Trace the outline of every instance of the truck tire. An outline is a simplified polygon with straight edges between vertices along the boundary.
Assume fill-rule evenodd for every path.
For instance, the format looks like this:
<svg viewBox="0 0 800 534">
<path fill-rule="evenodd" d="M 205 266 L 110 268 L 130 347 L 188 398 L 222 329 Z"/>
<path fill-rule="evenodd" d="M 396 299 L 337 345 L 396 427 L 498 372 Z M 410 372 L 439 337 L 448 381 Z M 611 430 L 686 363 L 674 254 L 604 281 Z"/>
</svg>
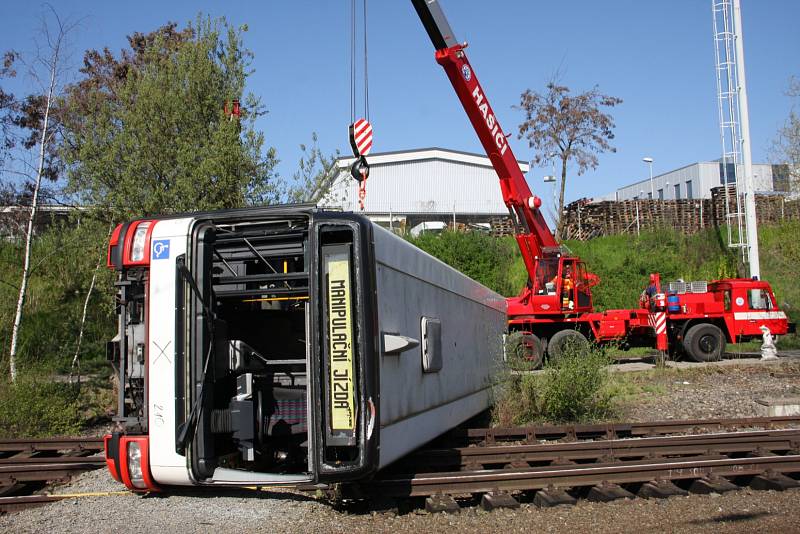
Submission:
<svg viewBox="0 0 800 534">
<path fill-rule="evenodd" d="M 508 348 L 509 362 L 510 367 L 515 370 L 532 370 L 540 368 L 543 362 L 544 350 L 541 339 L 537 336 L 529 332 L 515 332 L 509 338 Z"/>
<path fill-rule="evenodd" d="M 551 360 L 556 360 L 568 352 L 585 352 L 589 350 L 590 344 L 586 337 L 580 331 L 565 329 L 557 332 L 550 338 L 547 348 L 548 358 Z"/>
<path fill-rule="evenodd" d="M 725 350 L 726 340 L 724 335 L 720 328 L 712 324 L 706 323 L 702 323 L 690 327 L 685 336 L 683 342 L 683 348 L 687 355 L 693 360 L 697 362 L 707 362 L 720 360 Z"/>
<path fill-rule="evenodd" d="M 517 347 L 517 356 L 519 361 L 523 362 L 525 366 L 531 369 L 537 369 L 542 366 L 544 354 L 542 343 L 540 339 L 535 335 L 531 333 L 525 333 Z"/>
</svg>

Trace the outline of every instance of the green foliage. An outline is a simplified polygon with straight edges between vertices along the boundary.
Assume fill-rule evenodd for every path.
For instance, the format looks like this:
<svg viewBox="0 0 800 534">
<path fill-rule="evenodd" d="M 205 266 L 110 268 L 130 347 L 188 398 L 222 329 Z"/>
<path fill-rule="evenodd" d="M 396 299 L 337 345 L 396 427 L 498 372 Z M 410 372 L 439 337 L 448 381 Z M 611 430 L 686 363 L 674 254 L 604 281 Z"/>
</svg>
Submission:
<svg viewBox="0 0 800 534">
<path fill-rule="evenodd" d="M 411 243 L 484 285 L 505 296 L 517 295 L 526 282 L 527 276 L 519 254 L 516 242 L 511 238 L 497 238 L 477 232 L 456 232 L 448 231 L 440 234 L 424 233 L 415 238 L 408 238 Z"/>
<path fill-rule="evenodd" d="M 777 226 L 760 226 L 759 231 L 759 239 L 762 277 L 770 282 L 776 297 L 778 305 L 785 311 L 794 322 L 800 322 L 800 274 L 800 221 L 789 221 Z"/>
<path fill-rule="evenodd" d="M 610 417 L 614 414 L 614 402 L 615 392 L 610 388 L 611 382 L 607 366 L 611 361 L 599 350 L 593 349 L 588 351 L 567 350 L 559 359 L 548 361 L 543 372 L 512 377 L 507 386 L 504 394 L 496 404 L 494 414 L 495 421 L 500 424 L 525 424 L 537 422 L 582 422 L 598 420 Z"/>
<path fill-rule="evenodd" d="M 711 280 L 737 276 L 738 268 L 735 254 L 726 245 L 725 229 L 711 229 L 688 236 L 668 229 L 643 233 L 639 236 L 621 235 L 598 238 L 588 241 L 567 241 L 568 248 L 586 262 L 588 270 L 598 275 L 602 281 L 592 289 L 595 307 L 599 310 L 629 308 L 636 305 L 641 291 L 647 286 L 649 273 L 660 272 L 663 281 L 677 280 Z M 495 238 L 483 234 L 445 232 L 441 234 L 422 234 L 419 238 L 408 238 L 415 245 L 505 296 L 517 295 L 527 280 L 527 274 L 515 241 L 511 237 Z M 780 307 L 786 311 L 794 322 L 800 321 L 800 286 L 796 282 L 800 274 L 800 221 L 791 221 L 776 225 L 759 227 L 762 277 L 771 283 Z"/>
<path fill-rule="evenodd" d="M 124 51 L 118 60 L 109 53 L 88 52 L 82 71 L 87 77 L 70 88 L 63 106 L 65 135 L 63 156 L 68 168 L 69 188 L 85 206 L 91 206 L 105 219 L 114 221 L 155 214 L 242 206 L 248 203 L 263 203 L 276 199 L 277 193 L 273 170 L 276 160 L 272 148 L 263 154 L 264 135 L 254 129 L 255 118 L 264 112 L 258 99 L 251 94 L 243 95 L 251 53 L 243 47 L 242 30 L 233 29 L 222 19 L 214 20 L 198 17 L 196 23 L 177 33 L 172 24 L 148 35 L 137 34 L 129 38 L 132 51 Z M 235 99 L 242 100 L 242 116 L 239 121 L 224 114 L 224 104 Z"/>
<path fill-rule="evenodd" d="M 22 379 L 15 386 L 0 381 L 0 435 L 7 437 L 42 437 L 58 435 L 73 435 L 81 429 L 82 419 L 78 398 L 80 389 L 75 385 Z"/>
<path fill-rule="evenodd" d="M 709 280 L 736 274 L 735 257 L 724 248 L 719 231 L 711 230 L 688 236 L 666 229 L 643 233 L 639 236 L 621 235 L 605 237 L 583 242 L 569 241 L 566 245 L 587 264 L 588 269 L 598 275 L 602 281 L 592 289 L 595 305 L 598 309 L 623 309 L 635 306 L 642 290 L 646 287 L 649 273 L 660 272 L 662 281 L 674 280 L 680 278 L 687 280 Z"/>
</svg>

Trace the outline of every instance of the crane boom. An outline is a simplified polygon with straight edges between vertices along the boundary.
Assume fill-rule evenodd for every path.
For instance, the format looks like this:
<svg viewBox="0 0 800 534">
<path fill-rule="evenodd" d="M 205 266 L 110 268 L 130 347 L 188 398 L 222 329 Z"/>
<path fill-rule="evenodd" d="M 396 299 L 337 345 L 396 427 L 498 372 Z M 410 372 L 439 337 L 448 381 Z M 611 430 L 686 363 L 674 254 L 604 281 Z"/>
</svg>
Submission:
<svg viewBox="0 0 800 534">
<path fill-rule="evenodd" d="M 436 50 L 436 61 L 443 67 L 499 178 L 502 195 L 516 228 L 516 238 L 529 274 L 535 272 L 537 260 L 548 250 L 559 247 L 541 212 L 541 200 L 532 194 L 505 135 L 471 66 L 465 52 L 466 45 L 458 42 L 437 0 L 411 0 Z"/>
<path fill-rule="evenodd" d="M 532 369 L 542 365 L 545 355 L 550 358 L 588 346 L 590 342 L 626 344 L 652 347 L 662 352 L 685 353 L 697 361 L 708 361 L 724 352 L 725 340 L 739 336 L 738 331 L 754 338 L 759 335 L 757 320 L 774 321 L 760 327 L 786 333 L 790 329 L 783 312 L 746 311 L 748 319 L 731 328 L 739 315 L 723 304 L 721 294 L 731 303 L 731 291 L 749 294 L 757 290 L 769 303 L 774 303 L 774 296 L 768 283 L 750 280 L 722 280 L 713 282 L 702 293 L 671 294 L 669 298 L 662 292 L 658 273 L 651 275 L 651 281 L 638 308 L 595 312 L 591 288 L 599 282 L 599 277 L 587 271 L 584 261 L 560 247 L 541 214 L 541 200 L 533 195 L 484 92 L 466 56 L 465 45 L 458 42 L 437 0 L 411 0 L 436 50 L 435 59 L 444 69 L 498 176 L 504 201 L 515 225 L 515 235 L 530 279 L 518 296 L 506 298 L 509 331 L 519 335 L 516 342 L 509 343 L 510 352 Z M 736 298 L 737 305 L 744 309 L 747 298 Z M 708 343 L 696 341 L 702 336 Z"/>
</svg>

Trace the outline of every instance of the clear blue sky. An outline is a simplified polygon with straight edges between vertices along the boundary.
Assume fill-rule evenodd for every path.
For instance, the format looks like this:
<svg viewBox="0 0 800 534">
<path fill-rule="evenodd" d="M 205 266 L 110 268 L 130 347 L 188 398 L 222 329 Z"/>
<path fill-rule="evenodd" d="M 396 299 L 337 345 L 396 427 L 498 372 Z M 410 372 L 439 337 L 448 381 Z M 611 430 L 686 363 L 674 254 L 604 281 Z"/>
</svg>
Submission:
<svg viewBox="0 0 800 534">
<path fill-rule="evenodd" d="M 718 159 L 720 151 L 710 0 L 615 1 L 575 0 L 564 2 L 524 0 L 443 0 L 444 9 L 459 40 L 469 41 L 468 55 L 506 132 L 514 132 L 523 115 L 512 108 L 525 88 L 541 89 L 557 69 L 568 86 L 581 91 L 598 84 L 601 90 L 625 100 L 615 111 L 617 153 L 602 156 L 599 168 L 568 182 L 568 199 L 602 195 L 625 183 L 645 178 L 648 170 L 640 158 L 652 155 L 656 174 L 697 161 Z M 258 124 L 281 159 L 279 173 L 291 177 L 300 156 L 299 143 L 309 143 L 312 131 L 318 132 L 323 150 L 348 152 L 347 129 L 349 122 L 349 1 L 151 1 L 53 1 L 60 14 L 84 20 L 73 40 L 73 64 L 77 71 L 84 49 L 108 47 L 116 52 L 126 45 L 125 36 L 135 31 L 151 31 L 169 20 L 185 24 L 199 11 L 250 26 L 244 42 L 256 54 L 248 89 L 262 98 L 270 113 Z M 408 0 L 380 0 L 369 3 L 370 111 L 375 130 L 375 152 L 434 146 L 481 153 L 480 146 L 441 68 L 434 62 L 432 46 Z M 769 142 L 788 113 L 790 102 L 783 94 L 789 75 L 800 75 L 799 0 L 742 0 L 753 157 L 756 162 L 766 161 Z M 37 25 L 40 6 L 0 0 L 0 51 L 12 48 L 26 53 L 32 49 L 31 34 Z M 542 195 L 549 194 L 540 181 L 549 170 L 533 169 L 528 177 L 532 187 Z M 519 159 L 530 159 L 532 154 L 524 142 L 513 138 L 510 143 Z"/>
</svg>

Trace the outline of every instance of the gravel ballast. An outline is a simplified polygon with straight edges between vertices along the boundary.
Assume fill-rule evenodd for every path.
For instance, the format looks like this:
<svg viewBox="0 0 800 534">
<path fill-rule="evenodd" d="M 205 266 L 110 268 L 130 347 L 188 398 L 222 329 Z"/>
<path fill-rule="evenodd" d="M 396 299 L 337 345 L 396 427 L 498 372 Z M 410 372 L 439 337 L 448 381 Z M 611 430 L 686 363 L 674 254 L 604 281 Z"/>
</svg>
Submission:
<svg viewBox="0 0 800 534">
<path fill-rule="evenodd" d="M 637 499 L 604 504 L 579 501 L 578 506 L 541 509 L 525 503 L 519 510 L 500 510 L 489 513 L 473 506 L 453 515 L 431 515 L 418 510 L 401 516 L 391 512 L 365 512 L 339 509 L 305 494 L 246 490 L 225 492 L 181 491 L 145 496 L 119 492 L 125 489 L 110 478 L 105 469 L 83 474 L 71 483 L 54 489 L 54 493 L 79 494 L 112 492 L 108 495 L 78 497 L 0 517 L 0 532 L 117 532 L 121 531 L 160 532 L 317 532 L 354 534 L 364 532 L 450 532 L 454 531 L 515 532 L 705 532 L 800 531 L 800 490 L 758 492 L 746 488 L 722 495 L 693 495 L 662 500 Z M 759 415 L 754 400 L 766 396 L 797 395 L 800 389 L 800 361 L 783 361 L 768 365 L 751 364 L 699 370 L 671 370 L 646 376 L 647 384 L 653 383 L 652 391 L 639 393 L 630 403 L 624 415 L 626 420 L 637 421 L 715 417 L 749 417 Z"/>
</svg>

